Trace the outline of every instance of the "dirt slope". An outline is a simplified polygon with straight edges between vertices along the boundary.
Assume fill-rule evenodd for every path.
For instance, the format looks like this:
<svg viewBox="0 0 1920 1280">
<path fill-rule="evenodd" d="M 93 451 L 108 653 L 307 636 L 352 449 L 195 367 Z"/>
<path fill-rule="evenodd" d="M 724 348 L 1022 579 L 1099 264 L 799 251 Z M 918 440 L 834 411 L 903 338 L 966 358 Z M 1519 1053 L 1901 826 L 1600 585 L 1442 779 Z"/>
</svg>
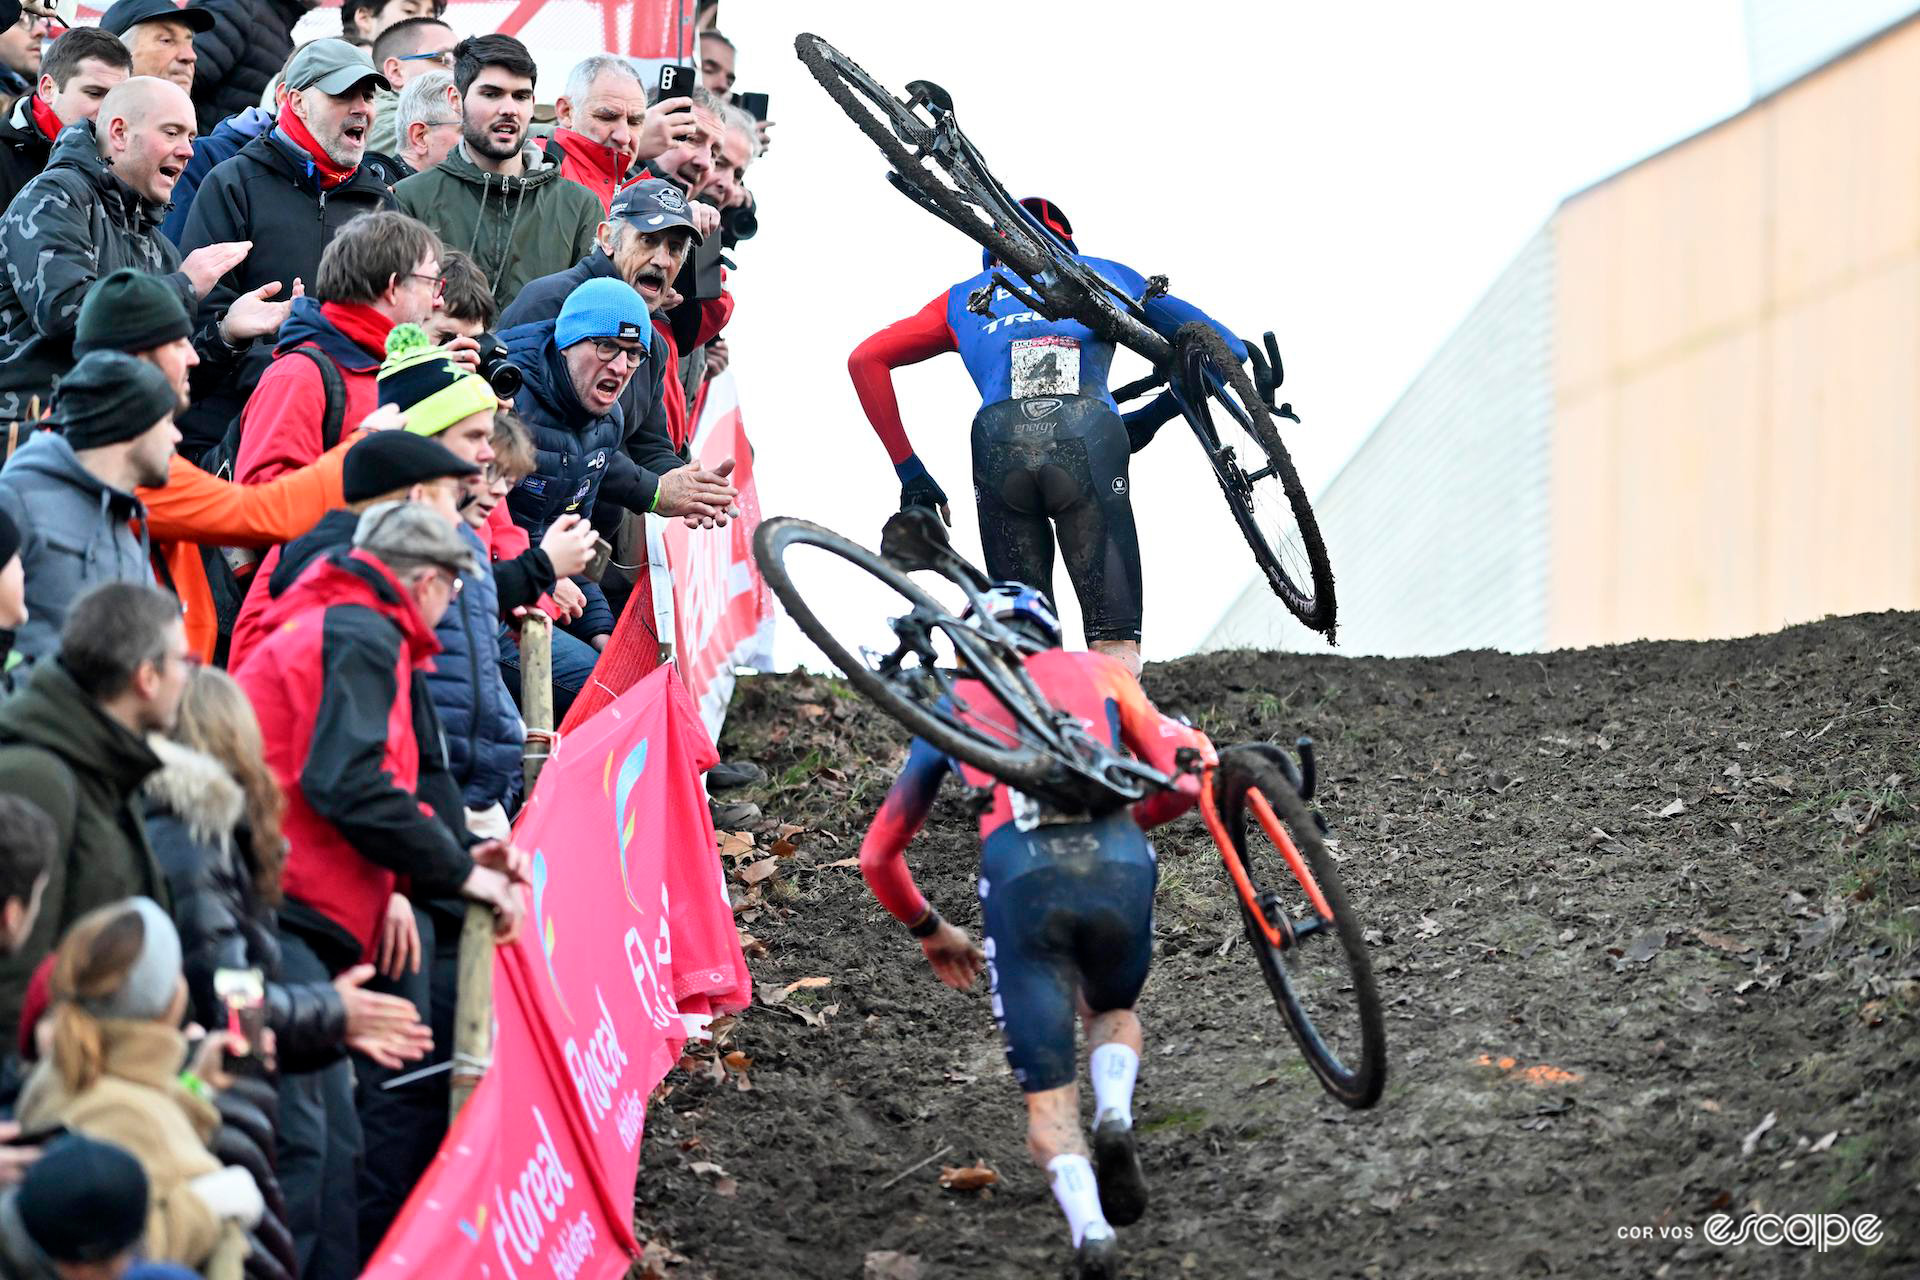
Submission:
<svg viewBox="0 0 1920 1280">
<path fill-rule="evenodd" d="M 1372 954 L 1388 1014 L 1391 1084 L 1376 1111 L 1346 1113 L 1309 1079 L 1249 959 L 1219 863 L 1195 818 L 1162 832 L 1156 967 L 1140 1007 L 1150 1036 L 1136 1107 L 1155 1201 L 1145 1221 L 1123 1232 L 1131 1275 L 1378 1277 L 1920 1275 L 1920 780 L 1920 614 L 1848 618 L 1727 644 L 1652 643 L 1530 657 L 1475 653 L 1412 661 L 1267 654 L 1208 655 L 1148 670 L 1155 700 L 1185 710 L 1222 743 L 1310 734 L 1322 745 L 1323 797 L 1356 911 L 1383 936 Z M 902 732 L 835 682 L 795 675 L 742 682 L 722 751 L 769 767 L 757 851 L 727 862 L 764 880 L 738 889 L 763 997 L 801 978 L 831 977 L 740 1018 L 723 1048 L 750 1056 L 747 1092 L 724 1067 L 674 1073 L 650 1114 L 636 1211 L 644 1233 L 679 1250 L 673 1276 L 859 1277 L 872 1250 L 914 1254 L 922 1277 L 1050 1277 L 1065 1260 L 1064 1231 L 1042 1176 L 1026 1162 L 1020 1096 L 1005 1073 L 985 994 L 945 990 L 846 865 L 905 748 Z M 1701 1237 L 1710 1213 L 1876 1213 L 1885 1233 L 1874 1247 L 1710 1246 Z M 923 889 L 951 917 L 977 930 L 972 829 L 951 789 L 910 855 Z M 938 1167 L 982 1158 L 1002 1176 L 986 1195 L 942 1191 Z M 759 866 L 780 822 L 804 826 L 793 855 Z"/>
</svg>

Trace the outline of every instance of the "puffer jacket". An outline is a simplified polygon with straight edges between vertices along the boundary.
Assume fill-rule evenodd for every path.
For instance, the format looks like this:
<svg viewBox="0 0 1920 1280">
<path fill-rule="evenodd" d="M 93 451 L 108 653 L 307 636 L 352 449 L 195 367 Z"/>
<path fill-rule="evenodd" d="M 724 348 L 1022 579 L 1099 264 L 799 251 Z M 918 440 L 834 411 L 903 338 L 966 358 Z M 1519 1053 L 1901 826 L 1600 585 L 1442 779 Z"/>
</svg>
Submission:
<svg viewBox="0 0 1920 1280">
<path fill-rule="evenodd" d="M 123 1147 L 137 1159 L 147 1175 L 150 1195 L 144 1246 L 151 1259 L 181 1262 L 212 1280 L 239 1280 L 250 1245 L 240 1223 L 218 1217 L 189 1184 L 196 1178 L 224 1167 L 207 1145 L 221 1123 L 216 1107 L 189 1090 L 178 1074 L 188 1055 L 185 1035 L 162 1022 L 100 1018 L 105 1072 L 84 1090 L 71 1093 L 50 1062 L 43 1062 L 29 1079 L 21 1095 L 17 1119 L 26 1130 L 58 1125 Z"/>
<path fill-rule="evenodd" d="M 393 193 L 366 163 L 361 164 L 345 182 L 328 191 L 317 184 L 312 159 L 277 128 L 269 130 L 212 169 L 198 189 L 178 244 L 183 255 L 215 242 L 251 241 L 254 246 L 244 261 L 217 281 L 204 300 L 209 315 L 223 313 L 236 297 L 271 282 L 279 282 L 283 299 L 299 279 L 312 292 L 323 252 L 339 229 L 361 214 L 393 207 Z M 219 441 L 263 375 L 276 349 L 276 344 L 253 343 L 237 372 L 220 391 L 198 399 L 182 420 L 183 452 L 194 458 Z"/>
<path fill-rule="evenodd" d="M 673 446 L 665 385 L 666 369 L 671 357 L 668 338 L 657 329 L 652 329 L 646 366 L 634 371 L 620 400 L 627 435 L 621 448 L 633 466 L 611 465 L 601 490 L 605 497 L 632 511 L 649 511 L 654 501 L 660 475 L 684 465 L 689 459 Z M 500 316 L 501 329 L 557 319 L 567 297 L 583 283 L 597 278 L 622 278 L 610 257 L 598 247 L 568 270 L 531 282 Z"/>
<path fill-rule="evenodd" d="M 563 177 L 560 167 L 531 141 L 523 152 L 523 174 L 503 177 L 477 167 L 462 142 L 435 168 L 401 182 L 394 190 L 400 210 L 432 227 L 447 247 L 468 252 L 486 275 L 497 303 L 504 309 L 531 280 L 567 269 L 594 247 L 597 227 L 607 214 L 592 191 Z"/>
<path fill-rule="evenodd" d="M 281 70 L 294 48 L 293 29 L 314 0 L 200 0 L 199 6 L 214 17 L 212 28 L 195 36 L 196 67 L 192 92 L 201 135 L 210 134 L 221 120 L 259 104 L 266 86 Z"/>
<path fill-rule="evenodd" d="M 34 433 L 0 469 L 0 506 L 25 534 L 20 552 L 26 575 L 27 622 L 18 629 L 15 650 L 24 660 L 36 661 L 56 651 L 67 608 L 91 587 L 110 582 L 152 583 L 144 508 L 134 494 L 111 487 L 87 470 L 63 435 L 53 430 Z"/>
<path fill-rule="evenodd" d="M 599 490 L 625 435 L 623 420 L 618 403 L 606 414 L 594 417 L 579 401 L 562 353 L 554 345 L 555 321 L 546 321 L 505 330 L 500 336 L 524 377 L 514 408 L 528 428 L 535 446 L 536 468 L 507 497 L 512 516 L 536 545 L 556 518 L 572 512 L 591 519 Z M 613 618 L 599 585 L 582 576 L 574 577 L 588 600 L 584 614 L 566 627 L 571 634 L 588 637 L 612 632 Z"/>
<path fill-rule="evenodd" d="M 463 523 L 460 532 L 474 550 L 481 572 L 463 575 L 463 588 L 436 628 L 435 637 L 443 648 L 426 679 L 428 690 L 445 731 L 449 769 L 468 808 L 483 809 L 510 796 L 519 775 L 526 728 L 500 674 L 498 595 L 485 542 Z"/>
<path fill-rule="evenodd" d="M 245 796 L 239 783 L 213 758 L 164 737 L 150 735 L 148 742 L 163 766 L 143 783 L 147 834 L 173 894 L 172 916 L 180 930 L 184 970 L 192 1000 L 192 1016 L 205 1027 L 224 1025 L 226 1011 L 214 988 L 218 969 L 258 969 L 266 976 L 266 1023 L 274 1030 L 281 1070 L 303 1073 L 326 1065 L 344 1054 L 346 1018 L 344 1002 L 331 984 L 278 982 L 280 955 L 273 910 L 256 892 L 257 863 L 244 817 Z"/>
<path fill-rule="evenodd" d="M 72 345 L 79 309 L 94 281 L 126 266 L 160 276 L 176 291 L 189 317 L 196 313 L 200 300 L 179 266 L 181 253 L 157 231 L 165 207 L 146 201 L 111 172 L 98 154 L 93 121 L 80 121 L 60 131 L 45 170 L 22 188 L 0 218 L 0 403 L 0 418 L 24 418 L 32 396 L 46 406 L 55 379 L 74 364 Z"/>
<path fill-rule="evenodd" d="M 176 182 L 168 212 L 161 225 L 162 234 L 177 245 L 181 240 L 198 189 L 217 165 L 237 154 L 250 142 L 271 130 L 276 122 L 275 113 L 258 107 L 250 107 L 223 120 L 210 132 L 196 139 L 192 158 Z"/>
<path fill-rule="evenodd" d="M 160 763 L 143 739 L 100 711 L 55 656 L 37 665 L 20 690 L 0 704 L 0 790 L 34 802 L 53 818 L 61 854 L 53 860 L 33 929 L 24 943 L 0 959 L 0 1026 L 16 1027 L 31 973 L 75 920 L 94 908 L 135 895 L 145 895 L 167 907 L 171 895 L 146 836 L 137 800 L 138 788 Z"/>
</svg>

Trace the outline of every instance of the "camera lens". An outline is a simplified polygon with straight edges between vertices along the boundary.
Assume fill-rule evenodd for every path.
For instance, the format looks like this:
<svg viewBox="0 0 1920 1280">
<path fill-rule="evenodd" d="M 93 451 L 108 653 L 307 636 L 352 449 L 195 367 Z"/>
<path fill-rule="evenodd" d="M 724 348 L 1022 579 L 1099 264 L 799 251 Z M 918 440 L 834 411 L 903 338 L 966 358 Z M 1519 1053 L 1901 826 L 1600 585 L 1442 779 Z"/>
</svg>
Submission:
<svg viewBox="0 0 1920 1280">
<path fill-rule="evenodd" d="M 523 386 L 523 376 L 521 370 L 509 360 L 502 357 L 482 365 L 482 372 L 492 387 L 496 395 L 504 399 L 510 399 L 516 396 Z"/>
</svg>

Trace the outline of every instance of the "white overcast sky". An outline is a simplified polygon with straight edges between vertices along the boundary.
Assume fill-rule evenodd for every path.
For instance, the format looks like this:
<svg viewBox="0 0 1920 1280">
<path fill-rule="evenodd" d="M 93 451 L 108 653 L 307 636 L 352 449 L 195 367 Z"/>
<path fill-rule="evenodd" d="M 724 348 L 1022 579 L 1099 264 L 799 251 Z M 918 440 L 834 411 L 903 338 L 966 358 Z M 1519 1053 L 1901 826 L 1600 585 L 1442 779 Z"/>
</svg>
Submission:
<svg viewBox="0 0 1920 1280">
<path fill-rule="evenodd" d="M 807 516 L 870 543 L 897 500 L 897 481 L 850 388 L 844 358 L 857 341 L 977 270 L 979 249 L 886 186 L 882 158 L 807 75 L 791 50 L 799 30 L 822 34 L 891 88 L 925 77 L 953 93 L 962 125 L 1013 194 L 1048 194 L 1071 214 L 1082 250 L 1170 276 L 1174 290 L 1246 336 L 1274 328 L 1287 361 L 1287 394 L 1306 422 L 1287 437 L 1309 493 L 1319 492 L 1562 196 L 1738 109 L 1747 101 L 1747 65 L 1739 0 L 1455 1 L 1141 0 L 832 0 L 722 0 L 721 26 L 739 44 L 739 88 L 770 93 L 776 143 L 748 180 L 763 204 L 761 235 L 738 250 L 731 343 L 766 512 Z M 1147 657 L 1176 657 L 1202 639 L 1253 570 L 1193 442 L 1176 421 L 1134 463 L 1134 504 L 1144 549 Z M 966 437 L 978 400 L 956 356 L 895 375 L 910 438 L 955 502 L 958 545 L 977 557 Z M 1079 624 L 1063 569 L 1054 585 L 1075 637 Z M 827 607 L 857 614 L 873 604 L 846 598 Z M 783 637 L 782 661 L 800 659 L 803 646 Z"/>
</svg>

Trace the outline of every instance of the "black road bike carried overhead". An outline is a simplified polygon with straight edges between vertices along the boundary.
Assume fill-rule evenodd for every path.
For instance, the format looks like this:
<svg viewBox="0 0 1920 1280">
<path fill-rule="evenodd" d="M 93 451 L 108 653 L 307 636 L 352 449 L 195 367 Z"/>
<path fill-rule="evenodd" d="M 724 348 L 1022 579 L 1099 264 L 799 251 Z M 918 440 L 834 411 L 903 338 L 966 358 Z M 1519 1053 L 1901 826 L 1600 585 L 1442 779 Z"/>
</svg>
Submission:
<svg viewBox="0 0 1920 1280">
<path fill-rule="evenodd" d="M 1035 643 L 993 618 L 983 601 L 990 580 L 951 548 L 937 514 L 912 507 L 889 518 L 878 554 L 819 525 L 788 517 L 767 518 L 755 531 L 755 555 L 765 580 L 805 635 L 877 706 L 931 746 L 1064 813 L 1100 816 L 1176 784 L 1176 779 L 1095 739 L 1077 718 L 1051 705 L 1025 669 Z M 1326 837 L 1326 821 L 1309 805 L 1315 789 L 1313 744 L 1302 738 L 1298 764 L 1286 750 L 1266 742 L 1222 748 L 1217 765 L 1207 766 L 1190 747 L 1180 752 L 1179 767 L 1201 776 L 1200 811 L 1234 888 L 1245 934 L 1277 1008 L 1324 1090 L 1349 1108 L 1370 1108 L 1381 1096 L 1387 1072 L 1383 1015 L 1361 926 L 1346 898 Z M 798 590 L 788 560 L 800 551 L 813 563 L 824 556 L 863 571 L 884 585 L 906 612 L 888 619 L 887 649 L 862 644 L 847 623 L 831 627 Z M 966 617 L 951 611 L 910 576 L 929 572 L 958 588 L 972 606 Z M 1005 710 L 1006 721 L 981 713 L 990 701 Z M 991 786 L 975 793 L 979 803 L 991 804 Z"/>
<path fill-rule="evenodd" d="M 1168 290 L 1166 276 L 1151 277 L 1143 295 L 1136 298 L 1075 257 L 1007 193 L 957 124 L 951 95 L 930 81 L 911 81 L 900 99 L 816 34 L 800 34 L 795 47 L 804 65 L 892 165 L 888 180 L 908 197 L 979 244 L 1008 269 L 970 297 L 970 309 L 985 314 L 996 285 L 1047 319 L 1076 319 L 1106 340 L 1133 350 L 1154 365 L 1152 375 L 1114 391 L 1117 403 L 1166 387 L 1202 445 L 1235 519 L 1270 585 L 1291 614 L 1332 641 L 1336 618 L 1333 574 L 1316 519 L 1272 416 L 1300 422 L 1289 404 L 1273 402 L 1285 374 L 1273 334 L 1266 334 L 1264 354 L 1252 345 L 1252 378 L 1215 331 L 1197 322 L 1183 326 L 1170 343 L 1147 323 L 1144 303 Z"/>
</svg>

